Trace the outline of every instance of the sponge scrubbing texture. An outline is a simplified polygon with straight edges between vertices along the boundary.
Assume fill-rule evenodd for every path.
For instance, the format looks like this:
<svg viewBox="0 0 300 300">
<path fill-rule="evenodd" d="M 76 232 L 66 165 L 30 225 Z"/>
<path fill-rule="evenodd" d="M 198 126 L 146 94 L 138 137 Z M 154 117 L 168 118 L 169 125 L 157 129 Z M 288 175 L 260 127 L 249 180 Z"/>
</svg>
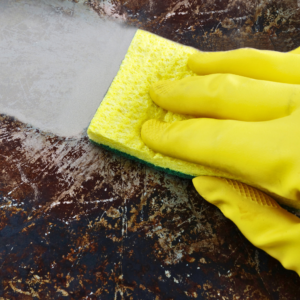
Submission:
<svg viewBox="0 0 300 300">
<path fill-rule="evenodd" d="M 154 152 L 144 144 L 141 138 L 141 128 L 144 122 L 150 119 L 156 119 L 167 122 L 172 122 L 192 118 L 192 116 L 181 115 L 169 112 L 157 106 L 151 99 L 149 93 L 149 89 L 152 84 L 160 80 L 182 79 L 188 76 L 197 76 L 187 66 L 188 57 L 197 50 L 190 47 L 184 46 L 165 39 L 145 31 L 138 30 L 133 39 L 123 62 L 107 93 L 90 124 L 88 131 L 88 136 L 92 142 L 106 147 L 112 150 L 123 154 L 130 158 L 142 161 L 159 169 L 186 178 L 190 178 L 201 175 L 222 176 L 223 174 L 211 168 L 169 157 Z"/>
</svg>

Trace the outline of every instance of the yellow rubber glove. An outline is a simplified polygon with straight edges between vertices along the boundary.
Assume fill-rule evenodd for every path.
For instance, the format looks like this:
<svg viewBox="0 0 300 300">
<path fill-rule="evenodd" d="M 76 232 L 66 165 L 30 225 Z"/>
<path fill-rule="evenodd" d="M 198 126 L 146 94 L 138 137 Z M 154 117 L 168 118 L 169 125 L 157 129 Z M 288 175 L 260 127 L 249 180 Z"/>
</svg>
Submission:
<svg viewBox="0 0 300 300">
<path fill-rule="evenodd" d="M 206 200 L 220 208 L 224 215 L 235 223 L 246 238 L 257 247 L 263 250 L 281 262 L 286 269 L 295 270 L 300 276 L 300 219 L 280 207 L 275 200 L 254 188 L 233 180 L 215 177 L 205 176 L 201 176 L 194 179 L 193 182 L 196 189 Z"/>
<path fill-rule="evenodd" d="M 300 47 L 297 48 L 289 52 L 290 53 L 296 54 L 300 54 Z"/>
<path fill-rule="evenodd" d="M 200 52 L 189 57 L 188 65 L 194 72 L 202 76 L 189 77 L 178 81 L 164 81 L 154 84 L 149 91 L 154 102 L 165 109 L 177 113 L 193 115 L 197 118 L 170 124 L 151 119 L 143 125 L 141 135 L 145 144 L 155 151 L 173 157 L 211 167 L 223 171 L 230 178 L 241 182 L 211 177 L 199 177 L 193 180 L 196 189 L 208 201 L 218 206 L 227 217 L 234 221 L 244 235 L 255 245 L 279 260 L 288 269 L 295 270 L 300 276 L 300 230 L 298 218 L 282 209 L 268 196 L 252 187 L 257 187 L 292 207 L 300 207 L 300 59 L 299 50 L 287 53 L 249 49 L 239 49 L 234 51 L 210 53 Z M 256 197 L 242 195 L 241 189 L 252 193 Z M 256 199 L 266 199 L 261 202 Z"/>
</svg>

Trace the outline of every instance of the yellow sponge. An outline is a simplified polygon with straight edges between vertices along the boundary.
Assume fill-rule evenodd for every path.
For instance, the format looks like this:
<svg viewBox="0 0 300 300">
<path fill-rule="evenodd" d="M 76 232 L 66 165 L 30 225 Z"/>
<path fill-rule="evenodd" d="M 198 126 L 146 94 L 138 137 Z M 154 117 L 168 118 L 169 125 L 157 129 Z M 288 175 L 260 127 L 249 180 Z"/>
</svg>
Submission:
<svg viewBox="0 0 300 300">
<path fill-rule="evenodd" d="M 143 142 L 141 138 L 141 128 L 143 123 L 149 119 L 158 119 L 167 122 L 172 122 L 192 118 L 192 116 L 180 115 L 169 112 L 157 106 L 151 99 L 149 95 L 149 88 L 151 84 L 160 80 L 177 79 L 197 75 L 187 68 L 188 57 L 197 50 L 190 47 L 184 46 L 160 37 L 145 31 L 138 30 L 133 39 L 123 62 L 107 93 L 90 124 L 88 130 L 88 136 L 92 142 L 108 147 L 112 150 L 122 153 L 130 157 L 152 165 L 169 173 L 176 174 L 182 177 L 191 178 L 200 175 L 222 176 L 222 174 L 210 168 L 169 157 L 156 153 L 147 147 Z"/>
</svg>

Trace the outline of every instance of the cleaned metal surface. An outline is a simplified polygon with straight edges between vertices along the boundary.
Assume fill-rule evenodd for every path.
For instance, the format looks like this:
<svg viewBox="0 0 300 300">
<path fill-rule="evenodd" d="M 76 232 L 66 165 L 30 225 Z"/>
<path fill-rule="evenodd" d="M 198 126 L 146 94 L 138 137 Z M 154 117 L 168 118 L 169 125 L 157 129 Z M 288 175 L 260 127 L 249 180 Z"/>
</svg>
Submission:
<svg viewBox="0 0 300 300">
<path fill-rule="evenodd" d="M 66 136 L 81 134 L 88 125 L 117 72 L 137 29 L 120 22 L 115 22 L 104 18 L 100 19 L 87 5 L 73 3 L 68 1 L 39 0 L 27 0 L 17 1 L 1 0 L 0 5 L 0 67 L 0 111 L 18 118 L 43 130 Z"/>
<path fill-rule="evenodd" d="M 298 299 L 300 291 L 300 277 L 294 272 L 286 270 L 275 260 L 249 243 L 240 233 L 236 226 L 197 194 L 190 181 L 173 177 L 115 155 L 90 144 L 84 133 L 71 137 L 64 137 L 45 132 L 9 116 L 1 115 L 0 126 L 0 300 L 7 299 L 164 299 Z M 259 48 L 289 50 L 299 45 L 297 21 L 297 1 L 281 1 L 276 8 L 281 13 L 293 9 L 291 16 L 284 22 L 280 16 L 270 28 L 267 21 L 259 19 L 270 9 L 269 17 L 275 16 L 276 3 L 271 1 L 248 1 L 248 12 L 242 1 L 171 1 L 164 4 L 160 1 L 88 1 L 91 7 L 101 16 L 105 14 L 124 20 L 176 40 L 196 45 L 203 49 L 222 50 L 242 46 L 241 40 Z M 204 36 L 195 26 L 195 31 L 185 31 L 185 11 L 204 24 Z M 58 12 L 60 7 L 68 5 L 70 19 L 77 4 L 73 2 L 57 1 L 55 5 Z M 222 30 L 226 16 L 238 25 L 230 31 Z M 237 32 L 248 26 L 253 30 L 246 34 Z M 223 7 L 228 7 L 226 12 L 212 13 Z M 210 32 L 213 25 L 221 21 L 220 25 Z M 256 19 L 262 27 L 256 31 Z M 247 17 L 238 23 L 242 13 Z M 168 15 L 173 9 L 174 15 Z"/>
</svg>

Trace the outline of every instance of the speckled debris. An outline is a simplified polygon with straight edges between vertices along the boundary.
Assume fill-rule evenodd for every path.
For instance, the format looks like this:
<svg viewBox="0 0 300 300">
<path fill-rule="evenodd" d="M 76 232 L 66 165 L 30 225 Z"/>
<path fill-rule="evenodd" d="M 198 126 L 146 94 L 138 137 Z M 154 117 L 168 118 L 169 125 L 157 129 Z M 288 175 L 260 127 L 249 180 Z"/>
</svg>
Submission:
<svg viewBox="0 0 300 300">
<path fill-rule="evenodd" d="M 77 138 L 63 138 L 42 132 L 9 117 L 2 116 L 0 120 L 0 166 L 0 293 L 1 299 L 192 299 L 206 299 L 210 297 L 220 299 L 297 299 L 300 280 L 296 273 L 283 269 L 278 262 L 256 249 L 243 238 L 233 223 L 222 216 L 219 210 L 204 201 L 195 191 L 191 182 L 163 174 L 142 165 L 116 156 L 90 144 L 85 135 Z"/>
<path fill-rule="evenodd" d="M 163 1 L 159 0 L 112 0 L 108 1 L 88 0 L 87 2 L 97 13 L 123 19 L 128 23 L 181 43 L 192 46 L 204 51 L 228 50 L 243 47 L 250 47 L 281 51 L 288 51 L 300 46 L 300 2 L 296 0 L 249 0 L 245 1 L 239 0 L 184 0 L 180 1 L 176 0 Z"/>
</svg>

